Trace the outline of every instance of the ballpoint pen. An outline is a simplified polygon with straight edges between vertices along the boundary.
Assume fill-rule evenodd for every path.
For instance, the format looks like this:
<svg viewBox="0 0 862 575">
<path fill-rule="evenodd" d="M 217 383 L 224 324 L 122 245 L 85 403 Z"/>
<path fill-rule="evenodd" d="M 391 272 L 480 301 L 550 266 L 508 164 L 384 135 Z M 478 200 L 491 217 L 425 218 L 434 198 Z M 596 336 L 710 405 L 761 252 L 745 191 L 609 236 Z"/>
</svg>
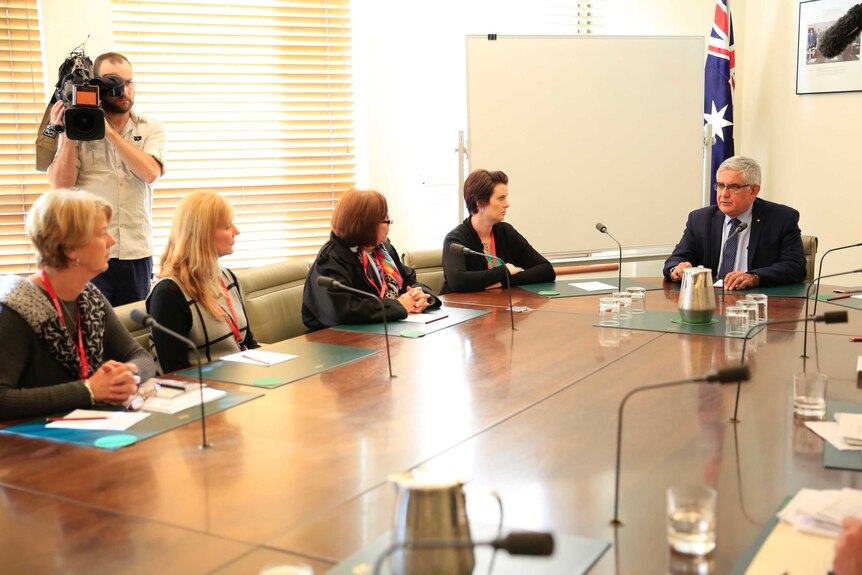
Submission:
<svg viewBox="0 0 862 575">
<path fill-rule="evenodd" d="M 247 354 L 242 354 L 242 357 L 251 361 L 258 363 L 262 365 L 269 366 L 270 364 L 269 362 L 257 358 Z"/>
</svg>

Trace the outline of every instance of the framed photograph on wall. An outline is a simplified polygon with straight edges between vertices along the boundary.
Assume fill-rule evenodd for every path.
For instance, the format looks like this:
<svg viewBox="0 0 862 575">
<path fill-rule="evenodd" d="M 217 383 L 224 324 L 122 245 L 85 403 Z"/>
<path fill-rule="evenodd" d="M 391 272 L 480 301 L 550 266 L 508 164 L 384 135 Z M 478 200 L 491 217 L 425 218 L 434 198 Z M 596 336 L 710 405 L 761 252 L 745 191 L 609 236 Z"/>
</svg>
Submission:
<svg viewBox="0 0 862 575">
<path fill-rule="evenodd" d="M 820 51 L 819 43 L 824 33 L 856 4 L 856 0 L 808 0 L 799 3 L 799 19 L 796 94 L 807 94 L 856 91 L 862 91 L 862 59 L 860 59 L 860 34 L 848 40 L 848 44 L 841 53 L 831 58 L 826 58 Z"/>
</svg>

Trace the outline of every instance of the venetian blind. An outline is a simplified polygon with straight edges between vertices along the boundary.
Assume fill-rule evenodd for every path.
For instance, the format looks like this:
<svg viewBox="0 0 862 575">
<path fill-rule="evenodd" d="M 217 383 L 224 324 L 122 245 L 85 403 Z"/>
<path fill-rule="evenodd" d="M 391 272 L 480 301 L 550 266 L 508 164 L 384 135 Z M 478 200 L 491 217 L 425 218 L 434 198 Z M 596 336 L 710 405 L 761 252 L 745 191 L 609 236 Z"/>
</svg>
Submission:
<svg viewBox="0 0 862 575">
<path fill-rule="evenodd" d="M 235 221 L 241 233 L 229 265 L 235 268 L 258 265 L 289 258 L 314 256 L 329 234 L 332 209 L 340 194 L 355 185 L 350 56 L 351 35 L 348 0 L 113 0 L 114 45 L 132 61 L 136 84 L 136 110 L 162 120 L 167 132 L 166 174 L 156 183 L 153 215 L 156 265 L 166 242 L 174 208 L 181 197 L 194 190 L 215 190 L 231 200 L 235 210 Z"/>
<path fill-rule="evenodd" d="M 44 94 L 44 83 L 38 15 L 37 0 L 0 0 L 0 124 L 0 273 L 27 273 L 35 270 L 35 259 L 32 248 L 24 237 L 24 224 L 26 212 L 38 196 L 49 188 L 46 175 L 35 171 L 35 139 L 45 107 Z"/>
</svg>

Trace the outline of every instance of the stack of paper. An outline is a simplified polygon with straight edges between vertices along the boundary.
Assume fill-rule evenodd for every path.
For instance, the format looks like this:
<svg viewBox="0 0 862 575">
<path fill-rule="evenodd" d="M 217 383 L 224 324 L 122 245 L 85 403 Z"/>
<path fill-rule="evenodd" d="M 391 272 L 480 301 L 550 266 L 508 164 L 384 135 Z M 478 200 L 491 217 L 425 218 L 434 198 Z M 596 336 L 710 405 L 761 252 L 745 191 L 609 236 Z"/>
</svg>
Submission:
<svg viewBox="0 0 862 575">
<path fill-rule="evenodd" d="M 171 414 L 174 414 L 189 408 L 200 404 L 201 398 L 201 394 L 199 389 L 184 392 L 176 389 L 161 387 L 156 396 L 149 399 L 143 404 L 142 410 L 144 411 Z M 216 389 L 205 386 L 203 392 L 203 399 L 204 403 L 212 401 L 226 395 L 226 391 Z"/>
<path fill-rule="evenodd" d="M 801 489 L 788 504 L 777 514 L 780 519 L 792 525 L 799 531 L 812 534 L 835 538 L 839 536 L 844 518 L 852 516 L 862 519 L 862 491 L 849 488 L 844 488 L 840 490 L 825 490 Z"/>
<path fill-rule="evenodd" d="M 837 449 L 842 451 L 853 450 L 862 450 L 862 414 L 854 413 L 834 413 L 835 421 L 814 421 L 806 422 L 806 426 Z"/>
</svg>

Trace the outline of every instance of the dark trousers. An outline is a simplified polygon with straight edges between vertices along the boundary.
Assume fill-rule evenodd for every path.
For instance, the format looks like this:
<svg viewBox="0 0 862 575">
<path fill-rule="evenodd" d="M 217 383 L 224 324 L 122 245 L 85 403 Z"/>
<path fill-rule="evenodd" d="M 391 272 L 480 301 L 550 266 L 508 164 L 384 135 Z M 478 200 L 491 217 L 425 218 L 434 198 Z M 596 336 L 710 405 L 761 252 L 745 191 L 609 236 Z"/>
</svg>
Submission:
<svg viewBox="0 0 862 575">
<path fill-rule="evenodd" d="M 144 300 L 150 292 L 153 264 L 153 257 L 147 257 L 136 260 L 122 260 L 114 258 L 110 259 L 108 270 L 94 278 L 92 282 L 105 296 L 113 307 Z"/>
</svg>

